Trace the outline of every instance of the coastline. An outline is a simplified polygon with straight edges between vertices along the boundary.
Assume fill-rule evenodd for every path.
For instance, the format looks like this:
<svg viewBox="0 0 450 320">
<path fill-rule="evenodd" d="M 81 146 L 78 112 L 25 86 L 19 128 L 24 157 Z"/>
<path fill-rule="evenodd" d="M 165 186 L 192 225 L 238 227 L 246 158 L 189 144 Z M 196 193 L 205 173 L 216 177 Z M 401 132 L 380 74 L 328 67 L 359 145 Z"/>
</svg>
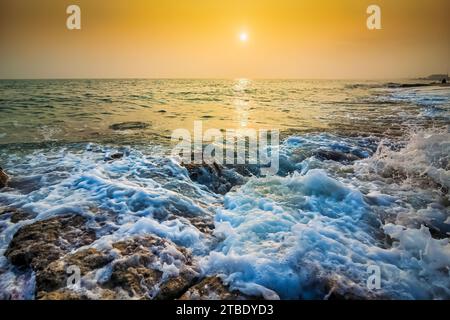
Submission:
<svg viewBox="0 0 450 320">
<path fill-rule="evenodd" d="M 448 123 L 448 93 L 438 96 L 418 88 L 404 88 L 386 93 L 387 88 L 363 89 L 356 87 L 348 90 L 362 90 L 357 108 L 347 101 L 323 100 L 320 105 L 344 106 L 341 114 L 350 113 L 356 125 L 349 134 L 336 134 L 330 129 L 286 135 L 281 144 L 280 173 L 273 177 L 262 177 L 252 168 L 211 166 L 207 165 L 187 166 L 149 148 L 78 142 L 76 147 L 69 148 L 62 142 L 15 155 L 2 153 L 4 171 L 10 176 L 7 187 L 0 190 L 0 229 L 1 233 L 0 292 L 4 299 L 349 299 L 423 299 L 448 298 L 450 293 L 441 287 L 450 287 L 444 270 L 450 259 L 447 226 L 449 175 L 449 133 L 441 124 Z M 382 290 L 372 292 L 365 285 L 367 266 L 378 265 L 390 276 L 384 279 Z M 68 288 L 66 268 L 71 265 L 80 267 L 81 287 Z M 406 122 L 398 134 L 374 135 L 369 130 L 379 130 L 378 123 L 397 125 L 401 121 Z M 260 103 L 256 88 L 238 91 L 238 99 L 250 97 Z M 359 106 L 371 108 L 375 123 L 361 118 Z M 140 126 L 125 130 L 138 135 L 147 128 Z M 340 126 L 332 116 L 325 120 L 339 131 Z M 374 107 L 396 109 L 388 116 Z M 417 130 L 407 131 L 411 120 L 416 120 Z M 233 107 L 240 112 L 252 109 L 238 105 Z M 427 257 L 422 254 L 426 248 L 433 248 Z"/>
</svg>

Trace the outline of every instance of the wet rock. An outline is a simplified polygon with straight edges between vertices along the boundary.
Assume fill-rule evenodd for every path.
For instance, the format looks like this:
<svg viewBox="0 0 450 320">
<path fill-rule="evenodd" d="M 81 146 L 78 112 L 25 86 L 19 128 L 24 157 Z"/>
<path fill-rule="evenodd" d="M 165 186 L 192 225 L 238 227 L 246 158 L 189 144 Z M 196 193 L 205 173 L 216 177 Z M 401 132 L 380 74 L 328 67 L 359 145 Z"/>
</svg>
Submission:
<svg viewBox="0 0 450 320">
<path fill-rule="evenodd" d="M 327 150 L 319 149 L 312 154 L 321 160 L 332 160 L 338 162 L 346 163 L 350 163 L 361 159 L 361 158 L 351 153 L 345 153 L 331 150 Z"/>
<path fill-rule="evenodd" d="M 212 235 L 215 228 L 214 221 L 214 217 L 211 215 L 207 215 L 195 216 L 188 212 L 181 212 L 171 213 L 159 221 L 167 220 L 169 221 L 178 219 L 187 224 L 190 224 L 196 228 L 201 232 L 206 235 Z M 187 220 L 188 221 L 184 221 L 184 219 Z"/>
<path fill-rule="evenodd" d="M 86 295 L 73 291 L 69 289 L 60 289 L 62 290 L 55 291 L 48 293 L 42 293 L 37 295 L 36 298 L 40 300 L 62 300 L 71 301 L 84 300 L 88 300 L 88 298 Z"/>
<path fill-rule="evenodd" d="M 13 208 L 0 209 L 0 217 L 5 218 L 3 217 L 9 218 L 12 223 L 17 223 L 24 220 L 28 220 L 33 218 L 37 215 L 36 214 L 23 211 L 19 209 Z"/>
<path fill-rule="evenodd" d="M 442 230 L 436 226 L 434 226 L 428 223 L 424 223 L 424 226 L 428 228 L 432 238 L 439 240 L 450 238 L 450 233 L 445 231 L 446 230 Z"/>
<path fill-rule="evenodd" d="M 14 265 L 21 268 L 26 268 L 30 267 L 35 271 L 42 270 L 52 262 L 57 260 L 68 252 L 76 248 L 92 243 L 95 239 L 95 232 L 87 228 L 85 218 L 78 215 L 72 215 L 68 216 L 62 216 L 36 222 L 25 226 L 18 230 L 10 243 L 5 255 L 10 261 Z"/>
<path fill-rule="evenodd" d="M 230 169 L 225 168 L 215 162 L 211 164 L 204 163 L 200 164 L 192 164 L 194 163 L 186 164 L 181 164 L 188 170 L 190 179 L 200 184 L 204 185 L 213 192 L 220 194 L 225 194 L 231 190 L 233 186 L 239 185 L 244 183 L 244 180 L 242 176 Z"/>
<path fill-rule="evenodd" d="M 349 279 L 344 277 L 338 278 L 332 276 L 328 278 L 323 278 L 319 279 L 320 284 L 316 284 L 318 288 L 324 288 L 324 292 L 329 292 L 325 297 L 326 300 L 386 300 L 387 298 L 381 290 L 368 290 L 361 289 L 359 285 L 353 282 Z"/>
<path fill-rule="evenodd" d="M 207 277 L 197 284 L 188 289 L 180 298 L 180 300 L 249 300 L 260 299 L 262 298 L 248 296 L 243 294 L 238 291 L 232 291 L 228 286 L 224 285 L 220 278 L 216 277 Z"/>
<path fill-rule="evenodd" d="M 9 181 L 9 176 L 5 173 L 1 167 L 0 168 L 0 189 L 6 187 L 7 185 L 8 179 Z"/>
<path fill-rule="evenodd" d="M 388 83 L 387 86 L 389 88 L 412 88 L 423 87 L 432 86 L 436 84 L 434 83 Z"/>
<path fill-rule="evenodd" d="M 79 268 L 81 277 L 92 271 L 102 268 L 114 259 L 111 255 L 99 251 L 93 248 L 82 250 L 65 256 L 61 259 L 52 262 L 42 270 L 39 270 L 36 274 L 36 295 L 38 298 L 46 296 L 50 293 L 57 290 L 64 289 L 67 285 L 70 274 L 68 271 L 70 266 L 75 266 Z"/>
<path fill-rule="evenodd" d="M 149 127 L 149 125 L 148 123 L 140 122 L 122 122 L 124 123 L 119 123 L 111 125 L 109 128 L 116 131 L 131 130 L 136 130 L 145 129 Z"/>
<path fill-rule="evenodd" d="M 209 234 L 210 236 L 213 232 L 215 228 L 214 221 L 213 217 L 208 217 L 202 216 L 204 217 L 192 217 L 188 218 L 189 222 L 201 232 L 204 234 Z"/>
<path fill-rule="evenodd" d="M 120 159 L 125 155 L 121 152 L 116 152 L 118 153 L 114 153 L 110 155 L 111 159 L 117 160 L 115 159 Z"/>
<path fill-rule="evenodd" d="M 120 296 L 120 289 L 124 290 L 131 298 L 138 299 L 173 299 L 180 296 L 193 282 L 198 274 L 197 267 L 194 265 L 190 255 L 185 249 L 181 248 L 166 240 L 152 236 L 146 236 L 126 240 L 115 243 L 113 247 L 120 253 L 121 257 L 115 262 L 113 262 L 111 275 L 109 279 L 104 285 L 107 289 L 117 292 L 117 296 Z M 174 273 L 165 273 L 162 266 L 170 266 Z"/>
<path fill-rule="evenodd" d="M 122 158 L 123 158 L 124 154 L 123 152 L 115 152 L 117 153 L 113 153 L 104 157 L 106 158 L 103 160 L 108 161 L 118 160 Z"/>
<path fill-rule="evenodd" d="M 144 266 L 140 266 L 146 260 L 140 257 L 135 261 L 129 261 L 119 262 L 114 265 L 111 277 L 107 284 L 111 289 L 120 288 L 126 291 L 131 298 L 140 298 L 149 297 L 152 288 L 158 284 L 162 276 L 162 272 L 148 268 Z"/>
<path fill-rule="evenodd" d="M 226 167 L 233 170 L 239 174 L 240 175 L 244 177 L 258 176 L 261 175 L 261 169 L 260 165 L 256 164 L 234 164 L 230 165 L 226 165 Z"/>
<path fill-rule="evenodd" d="M 112 249 L 80 248 L 91 243 L 95 240 L 94 234 L 87 228 L 85 219 L 80 216 L 65 216 L 37 222 L 23 227 L 17 232 L 5 254 L 14 265 L 23 268 L 31 267 L 35 275 L 35 299 L 58 300 L 104 299 L 173 299 L 180 297 L 185 291 L 197 281 L 199 270 L 190 253 L 185 249 L 176 245 L 170 241 L 151 235 L 134 237 L 113 243 Z M 69 277 L 73 274 L 68 267 L 79 267 L 81 277 L 80 288 L 73 290 L 68 284 Z M 97 277 L 99 271 L 103 276 Z"/>
<path fill-rule="evenodd" d="M 179 298 L 181 294 L 187 290 L 193 283 L 194 277 L 184 274 L 178 277 L 173 277 L 166 281 L 160 285 L 159 291 L 156 297 L 157 300 L 171 300 Z"/>
</svg>

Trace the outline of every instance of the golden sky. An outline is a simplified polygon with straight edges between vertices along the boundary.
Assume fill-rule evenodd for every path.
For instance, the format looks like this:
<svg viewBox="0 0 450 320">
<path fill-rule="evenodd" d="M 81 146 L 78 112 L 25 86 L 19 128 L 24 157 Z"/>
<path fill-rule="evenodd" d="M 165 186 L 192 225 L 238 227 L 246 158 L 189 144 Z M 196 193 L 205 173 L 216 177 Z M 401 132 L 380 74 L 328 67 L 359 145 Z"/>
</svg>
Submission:
<svg viewBox="0 0 450 320">
<path fill-rule="evenodd" d="M 450 50 L 450 0 L 444 0 L 239 0 L 4 0 L 0 0 L 0 78 L 239 78 L 352 78 L 375 79 L 401 78 L 449 72 Z M 382 12 L 382 30 L 369 31 L 366 26 L 366 9 L 371 4 L 380 5 Z M 79 5 L 81 9 L 82 30 L 70 31 L 66 27 L 66 7 L 71 4 Z M 239 35 L 244 32 L 249 36 L 246 42 L 240 41 Z"/>
</svg>

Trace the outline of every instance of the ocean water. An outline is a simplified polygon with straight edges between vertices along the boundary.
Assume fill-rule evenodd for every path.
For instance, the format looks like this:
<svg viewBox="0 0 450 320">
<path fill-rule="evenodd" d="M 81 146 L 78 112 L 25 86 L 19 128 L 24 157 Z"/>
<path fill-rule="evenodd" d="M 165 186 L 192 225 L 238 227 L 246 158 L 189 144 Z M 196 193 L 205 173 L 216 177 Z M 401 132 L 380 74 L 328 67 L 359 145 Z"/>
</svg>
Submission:
<svg viewBox="0 0 450 320">
<path fill-rule="evenodd" d="M 33 298 L 33 277 L 14 269 L 3 255 L 16 231 L 22 226 L 38 220 L 75 212 L 92 219 L 100 211 L 110 213 L 109 232 L 99 233 L 93 247 L 108 248 L 112 242 L 136 235 L 156 234 L 190 250 L 199 264 L 203 275 L 220 275 L 224 282 L 244 293 L 272 299 L 323 299 L 335 294 L 394 299 L 450 299 L 450 293 L 450 158 L 450 87 L 439 86 L 404 88 L 392 86 L 382 81 L 360 81 L 240 80 L 52 80 L 0 81 L 0 165 L 12 178 L 10 186 L 0 190 L 0 207 L 14 207 L 36 214 L 35 218 L 14 224 L 0 217 L 0 297 Z M 194 120 L 202 120 L 204 128 L 231 129 L 235 128 L 280 129 L 280 170 L 276 176 L 237 176 L 245 182 L 222 195 L 192 180 L 187 169 L 175 158 L 170 157 L 172 131 L 179 128 L 192 130 Z M 381 288 L 374 292 L 367 287 L 368 269 L 372 265 L 381 269 Z M 214 234 L 202 233 L 186 216 L 214 221 Z M 113 161 L 110 155 L 120 151 L 124 156 Z"/>
</svg>

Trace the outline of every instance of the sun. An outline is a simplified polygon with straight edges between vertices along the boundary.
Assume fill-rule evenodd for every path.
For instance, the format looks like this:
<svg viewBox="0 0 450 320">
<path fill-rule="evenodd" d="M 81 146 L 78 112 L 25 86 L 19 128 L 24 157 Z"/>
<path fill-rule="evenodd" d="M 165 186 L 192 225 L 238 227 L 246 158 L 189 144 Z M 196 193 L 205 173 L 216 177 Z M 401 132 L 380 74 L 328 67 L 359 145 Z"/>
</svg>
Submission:
<svg viewBox="0 0 450 320">
<path fill-rule="evenodd" d="M 248 34 L 245 32 L 243 32 L 239 34 L 239 40 L 242 42 L 247 42 L 248 40 Z"/>
</svg>

